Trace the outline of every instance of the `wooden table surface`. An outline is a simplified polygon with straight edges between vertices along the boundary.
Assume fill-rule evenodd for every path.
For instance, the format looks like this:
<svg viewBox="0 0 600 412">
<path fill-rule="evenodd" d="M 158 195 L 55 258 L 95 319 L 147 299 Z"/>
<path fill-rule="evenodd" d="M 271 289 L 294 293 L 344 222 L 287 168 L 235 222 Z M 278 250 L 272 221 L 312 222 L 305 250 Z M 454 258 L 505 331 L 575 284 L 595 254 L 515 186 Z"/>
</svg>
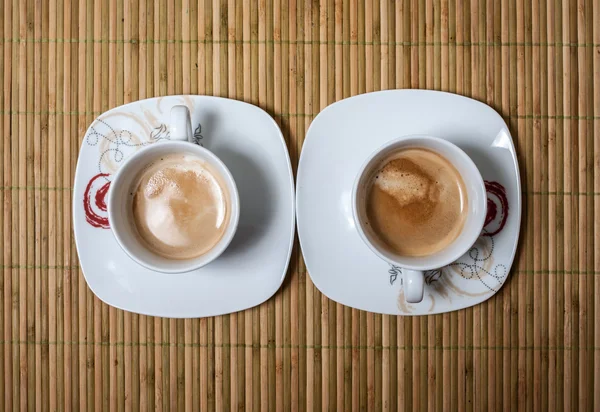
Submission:
<svg viewBox="0 0 600 412">
<path fill-rule="evenodd" d="M 0 238 L 2 242 L 0 289 L 0 410 L 311 410 L 598 410 L 600 401 L 600 0 L 509 0 L 370 0 L 257 0 L 1 0 L 0 5 L 0 163 L 1 189 Z M 266 303 L 245 312 L 205 319 L 176 320 L 139 316 L 106 306 L 91 293 L 82 276 L 73 240 L 71 209 L 75 164 L 85 130 L 97 115 L 117 105 L 148 97 L 184 93 L 226 96 L 260 105 L 276 119 L 284 132 L 295 171 L 306 130 L 316 114 L 330 103 L 360 93 L 393 88 L 421 88 L 450 91 L 469 96 L 493 106 L 508 123 L 517 145 L 523 186 L 524 206 L 520 248 L 506 284 L 496 296 L 481 305 L 449 314 L 411 318 L 379 315 L 355 310 L 330 301 L 313 286 L 296 244 L 287 278 L 279 292 Z"/>
</svg>

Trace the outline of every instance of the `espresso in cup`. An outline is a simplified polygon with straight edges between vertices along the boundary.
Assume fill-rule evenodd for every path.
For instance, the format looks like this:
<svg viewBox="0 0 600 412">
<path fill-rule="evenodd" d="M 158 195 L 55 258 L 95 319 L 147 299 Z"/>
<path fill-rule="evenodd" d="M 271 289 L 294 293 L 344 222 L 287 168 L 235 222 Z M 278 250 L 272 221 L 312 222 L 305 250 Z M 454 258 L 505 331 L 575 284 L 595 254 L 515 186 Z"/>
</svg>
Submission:
<svg viewBox="0 0 600 412">
<path fill-rule="evenodd" d="M 410 135 L 391 140 L 375 151 L 366 159 L 356 175 L 351 195 L 353 220 L 358 233 L 367 246 L 380 258 L 401 269 L 403 294 L 408 303 L 422 302 L 425 286 L 425 272 L 442 268 L 456 261 L 468 251 L 480 236 L 486 218 L 487 200 L 485 185 L 480 173 L 472 159 L 456 145 L 444 139 L 426 135 Z"/>
<path fill-rule="evenodd" d="M 442 250 L 452 243 L 462 231 L 468 212 L 467 190 L 459 172 L 444 156 L 425 148 L 406 147 L 390 153 L 375 168 L 367 184 L 365 207 L 367 222 L 376 238 L 393 253 L 400 256 L 419 257 L 431 255 Z"/>
<path fill-rule="evenodd" d="M 134 181 L 131 193 L 133 197 L 132 206 L 133 221 L 141 242 L 149 250 L 167 259 L 191 259 L 204 255 L 217 245 L 224 235 L 230 220 L 231 202 L 225 181 L 221 175 L 205 161 L 191 154 L 176 153 L 163 156 L 155 160 L 142 169 Z"/>
</svg>

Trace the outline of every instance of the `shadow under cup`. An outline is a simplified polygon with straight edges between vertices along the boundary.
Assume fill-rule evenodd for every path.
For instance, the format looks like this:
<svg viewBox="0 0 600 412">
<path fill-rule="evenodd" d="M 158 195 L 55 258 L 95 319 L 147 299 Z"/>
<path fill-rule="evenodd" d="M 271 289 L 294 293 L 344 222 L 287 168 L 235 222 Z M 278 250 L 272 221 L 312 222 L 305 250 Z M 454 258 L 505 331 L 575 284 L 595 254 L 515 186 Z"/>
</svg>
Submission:
<svg viewBox="0 0 600 412">
<path fill-rule="evenodd" d="M 487 207 L 487 199 L 484 182 L 478 169 L 468 155 L 455 145 L 445 140 L 436 137 L 415 135 L 403 137 L 389 142 L 371 155 L 361 168 L 354 183 L 352 199 L 355 224 L 363 241 L 381 258 L 388 262 L 406 269 L 423 271 L 441 268 L 457 260 L 468 251 L 480 235 L 485 219 Z M 410 148 L 416 148 L 427 149 L 440 155 L 446 159 L 454 166 L 461 176 L 465 186 L 468 207 L 467 212 L 462 230 L 455 240 L 443 249 L 427 256 L 404 256 L 396 254 L 383 243 L 367 223 L 366 208 L 366 200 L 370 182 L 374 174 L 386 158 L 395 152 Z"/>
<path fill-rule="evenodd" d="M 234 236 L 239 220 L 239 196 L 233 177 L 222 161 L 210 151 L 202 147 L 188 142 L 171 141 L 156 143 L 139 151 L 124 163 L 112 181 L 109 192 L 108 211 L 111 229 L 117 241 L 121 247 L 134 261 L 152 270 L 167 273 L 179 273 L 188 272 L 199 268 L 209 263 L 215 259 L 227 248 Z M 186 154 L 194 156 L 207 162 L 221 176 L 225 186 L 223 189 L 228 191 L 230 211 L 227 227 L 223 235 L 216 245 L 205 254 L 189 259 L 170 259 L 154 253 L 147 248 L 142 242 L 135 226 L 132 209 L 135 190 L 135 181 L 144 168 L 161 157 L 174 154 Z"/>
</svg>

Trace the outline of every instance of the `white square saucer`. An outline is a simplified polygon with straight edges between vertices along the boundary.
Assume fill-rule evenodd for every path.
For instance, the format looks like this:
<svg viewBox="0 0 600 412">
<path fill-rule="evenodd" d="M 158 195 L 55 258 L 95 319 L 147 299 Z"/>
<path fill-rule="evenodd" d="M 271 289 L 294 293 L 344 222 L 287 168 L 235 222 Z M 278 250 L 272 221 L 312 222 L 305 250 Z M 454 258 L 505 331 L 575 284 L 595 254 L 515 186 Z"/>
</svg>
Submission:
<svg viewBox="0 0 600 412">
<path fill-rule="evenodd" d="M 468 307 L 484 301 L 494 295 L 506 280 L 515 255 L 521 220 L 521 188 L 516 153 L 508 127 L 498 113 L 483 103 L 450 93 L 420 90 L 391 90 L 355 96 L 330 105 L 315 118 L 308 131 L 299 162 L 297 181 L 297 218 L 299 237 L 307 269 L 314 283 L 320 291 L 335 301 L 359 309 L 392 315 L 417 315 L 441 313 Z M 351 191 L 356 174 L 367 157 L 380 146 L 394 138 L 412 134 L 424 134 L 447 139 L 462 148 L 474 161 L 486 182 L 488 194 L 488 213 L 483 233 L 472 249 L 456 262 L 439 270 L 427 272 L 424 299 L 419 304 L 407 304 L 403 296 L 401 269 L 390 265 L 379 258 L 364 244 L 354 226 L 351 207 Z"/>
<path fill-rule="evenodd" d="M 73 214 L 75 238 L 82 270 L 89 287 L 103 301 L 118 308 L 142 314 L 178 318 L 214 316 L 246 309 L 264 302 L 276 292 L 285 278 L 293 246 L 295 226 L 294 182 L 288 151 L 279 127 L 267 113 L 258 107 L 238 101 L 216 97 L 188 95 L 153 98 L 135 102 L 109 110 L 101 115 L 91 124 L 84 137 L 78 160 L 73 198 Z M 193 272 L 178 274 L 163 274 L 146 269 L 130 259 L 117 243 L 110 229 L 106 211 L 106 195 L 110 187 L 111 177 L 127 157 L 142 147 L 169 138 L 168 127 L 170 108 L 183 103 L 190 109 L 195 142 L 211 150 L 224 161 L 235 179 L 240 197 L 241 211 L 238 229 L 231 244 L 221 257 L 204 267 Z"/>
</svg>

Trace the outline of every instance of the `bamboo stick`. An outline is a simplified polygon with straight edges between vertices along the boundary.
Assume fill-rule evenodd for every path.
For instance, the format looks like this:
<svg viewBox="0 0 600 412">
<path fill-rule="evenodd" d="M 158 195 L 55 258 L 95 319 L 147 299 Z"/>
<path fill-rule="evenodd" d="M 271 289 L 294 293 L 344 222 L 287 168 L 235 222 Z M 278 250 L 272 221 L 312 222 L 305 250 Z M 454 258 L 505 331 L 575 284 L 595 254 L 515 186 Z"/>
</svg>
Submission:
<svg viewBox="0 0 600 412">
<path fill-rule="evenodd" d="M 78 65 L 78 111 L 84 113 L 88 111 L 87 100 L 87 82 L 92 76 L 87 77 L 88 70 L 86 58 L 90 49 L 85 43 L 79 43 L 77 52 L 79 56 Z M 86 284 L 82 276 L 82 270 L 77 270 L 78 286 L 78 293 L 76 305 L 78 308 L 78 331 L 77 340 L 80 342 L 88 342 L 87 328 L 87 301 Z M 77 407 L 81 410 L 85 410 L 88 406 L 88 393 L 87 366 L 88 348 L 86 344 L 78 348 L 79 354 L 79 384 L 78 388 L 79 394 L 79 404 Z M 87 4 L 79 4 L 78 33 L 78 38 L 85 38 L 88 32 L 87 21 L 88 11 Z M 78 136 L 77 143 L 81 144 L 83 141 L 83 136 L 87 127 L 88 117 L 81 114 L 78 118 Z M 36 388 L 36 392 L 41 394 L 41 388 Z M 42 408 L 35 407 L 38 411 Z"/>
<path fill-rule="evenodd" d="M 564 341 L 564 346 L 571 348 L 573 345 L 572 341 L 573 331 L 572 297 L 572 276 L 566 275 L 564 283 Z M 566 166 L 564 170 L 564 191 L 570 193 L 573 189 L 571 164 L 572 166 L 572 138 L 571 123 L 568 119 L 563 122 L 564 144 L 564 161 Z M 567 116 L 571 115 L 571 66 L 570 49 L 563 48 L 563 114 Z M 573 222 L 573 207 L 570 197 L 564 196 L 564 215 L 565 227 L 564 238 L 564 244 L 573 245 L 572 233 L 570 229 Z M 563 3 L 562 12 L 562 39 L 565 44 L 570 41 L 570 21 L 568 4 Z M 572 354 L 570 350 L 564 353 L 564 383 L 571 382 L 573 377 L 572 364 Z M 572 248 L 567 246 L 564 250 L 564 269 L 566 273 L 572 271 Z M 571 391 L 565 390 L 564 397 L 564 409 L 569 410 L 574 406 Z"/>
<path fill-rule="evenodd" d="M 315 351 L 314 347 L 315 343 L 314 330 L 314 287 L 309 277 L 305 277 L 305 289 L 306 297 L 304 309 L 306 314 L 306 380 L 304 381 L 306 398 L 306 410 L 312 410 L 316 407 L 314 398 L 315 390 Z M 313 63 L 311 46 L 312 34 L 311 30 L 313 18 L 312 13 L 312 1 L 305 0 L 304 9 L 304 38 L 305 42 L 304 51 L 304 113 L 312 113 L 313 109 L 312 92 L 313 85 L 312 72 Z M 309 120 L 305 118 L 305 130 L 307 129 Z"/>
<path fill-rule="evenodd" d="M 591 408 L 589 401 L 589 393 L 583 383 L 589 379 L 589 353 L 587 349 L 588 327 L 588 300 L 585 295 L 588 288 L 587 276 L 579 276 L 579 289 L 575 291 L 579 297 L 579 313 L 575 314 L 578 321 L 577 335 L 579 349 L 577 353 L 578 375 L 578 384 L 575 386 L 579 388 L 577 395 L 578 401 L 575 407 L 580 410 L 586 410 Z M 578 149 L 577 158 L 577 167 L 578 181 L 576 186 L 579 193 L 586 193 L 588 189 L 587 178 L 587 155 L 588 151 L 587 120 L 580 117 L 577 126 L 578 131 L 577 142 Z M 578 210 L 577 217 L 578 221 L 577 234 L 579 246 L 577 260 L 579 269 L 587 268 L 587 230 L 589 223 L 587 213 L 587 196 L 578 196 Z M 589 77 L 586 52 L 583 48 L 577 51 L 577 64 L 578 68 L 577 79 L 579 93 L 578 97 L 577 112 L 579 116 L 588 116 L 588 90 L 590 86 L 587 81 Z M 578 0 L 577 5 L 577 42 L 585 44 L 588 40 L 586 30 L 586 1 Z"/>
<path fill-rule="evenodd" d="M 282 36 L 283 26 L 282 4 L 281 0 L 273 0 L 273 39 L 274 43 L 273 58 L 274 62 L 273 83 L 274 99 L 273 110 L 277 113 L 282 113 L 283 102 L 285 91 L 283 88 L 283 75 L 282 66 L 284 65 L 283 61 L 281 40 Z M 285 391 L 283 355 L 283 319 L 285 310 L 283 306 L 283 294 L 281 290 L 275 294 L 274 320 L 275 328 L 275 362 L 274 366 L 275 370 L 275 406 L 276 410 L 284 410 L 284 395 Z M 288 131 L 282 127 L 283 119 L 280 117 L 276 119 L 285 136 Z M 286 388 L 288 394 L 290 388 Z"/>
<path fill-rule="evenodd" d="M 62 243 L 63 259 L 61 263 L 67 268 L 70 268 L 71 259 L 71 236 L 70 213 L 71 207 L 70 192 L 62 191 L 62 207 L 61 214 L 63 218 Z M 63 273 L 63 316 L 64 320 L 63 327 L 63 341 L 72 341 L 71 287 L 72 283 L 72 273 L 71 269 L 66 269 Z M 63 118 L 63 148 L 60 162 L 63 166 L 61 184 L 63 186 L 69 186 L 72 181 L 70 166 L 71 152 L 71 129 L 70 118 Z M 67 112 L 71 111 L 71 59 L 71 44 L 63 44 L 63 111 Z M 64 345 L 64 379 L 63 383 L 64 389 L 64 409 L 72 410 L 72 389 L 71 385 L 73 380 L 72 361 L 72 345 Z M 67 0 L 63 4 L 63 38 L 70 38 L 71 34 L 72 6 L 71 1 Z"/>
<path fill-rule="evenodd" d="M 35 330 L 34 340 L 38 342 L 42 340 L 42 269 L 34 269 L 34 296 L 27 297 L 35 301 L 35 317 L 33 321 L 33 326 Z M 43 172 L 41 138 L 42 131 L 41 126 L 42 120 L 40 115 L 35 115 L 33 132 L 34 142 L 34 181 L 41 186 Z M 41 191 L 35 191 L 35 240 L 35 257 L 34 266 L 42 267 L 42 211 L 43 207 Z M 42 403 L 42 345 L 35 345 L 35 385 L 33 392 L 38 395 L 34 397 L 35 410 L 40 411 Z M 41 76 L 34 76 L 34 112 L 41 112 L 42 98 Z M 42 9 L 41 4 L 34 8 L 34 40 L 42 39 Z M 35 46 L 34 67 L 42 67 L 42 48 L 40 43 Z M 4 386 L 0 380 L 0 387 Z M 0 118 L 0 131 L 2 126 Z"/>
<path fill-rule="evenodd" d="M 2 72 L 2 84 L 0 84 L 0 91 L 4 97 L 1 103 L 2 114 L 0 118 L 0 129 L 3 133 L 3 137 L 0 143 L 3 155 L 0 160 L 2 167 L 0 172 L 2 176 L 2 183 L 5 187 L 10 185 L 10 157 L 8 148 L 10 144 L 9 131 L 10 120 L 7 109 L 11 106 L 5 90 L 10 90 L 10 46 L 4 43 L 2 47 L 2 61 L 0 61 L 0 68 Z M 2 323 L 0 330 L 2 338 L 5 342 L 10 339 L 7 327 L 9 318 L 8 311 L 10 301 L 6 287 L 10 271 L 8 267 L 11 262 L 9 247 L 4 247 L 1 259 L 3 267 L 2 273 L 3 303 L 0 308 Z M 9 405 L 5 395 L 10 389 L 11 382 L 7 377 L 10 345 L 5 345 L 0 352 L 0 364 L 3 370 L 0 379 L 0 405 L 6 409 Z M 10 244 L 10 191 L 5 191 L 2 195 L 2 214 L 0 214 L 0 230 L 2 234 L 2 240 L 6 246 Z M 7 38 L 10 34 L 9 21 L 2 19 L 0 26 L 2 34 Z M 8 1 L 4 1 L 0 6 L 3 15 L 8 12 L 10 5 Z"/>
<path fill-rule="evenodd" d="M 291 363 L 290 396 L 291 410 L 294 412 L 301 410 L 299 403 L 300 382 L 299 353 L 299 292 L 299 266 L 300 253 L 295 254 L 296 259 L 292 259 L 291 264 L 296 266 L 292 273 L 290 297 L 290 338 L 291 350 L 290 359 Z M 301 4 L 297 4 L 295 0 L 289 0 L 289 37 L 291 45 L 289 52 L 290 71 L 289 82 L 289 107 L 290 113 L 296 113 L 298 97 L 297 94 L 297 74 L 300 69 L 298 52 L 299 47 L 292 43 L 296 41 L 298 16 L 297 15 L 297 9 Z M 299 141 L 298 132 L 299 123 L 297 117 L 290 117 L 290 137 L 297 142 Z M 291 145 L 292 149 L 291 157 L 297 161 L 299 156 L 299 149 L 297 143 Z"/>
<path fill-rule="evenodd" d="M 27 408 L 27 348 L 25 343 L 27 339 L 27 269 L 20 267 L 18 271 L 14 271 L 19 275 L 17 284 L 12 286 L 18 286 L 18 295 L 12 297 L 18 297 L 19 303 L 18 308 L 13 308 L 18 314 L 18 320 L 15 324 L 18 328 L 18 333 L 14 335 L 19 338 L 18 353 L 18 359 L 15 353 L 15 360 L 18 366 L 15 370 L 13 390 L 18 389 L 19 395 L 15 395 L 15 407 Z M 13 135 L 18 137 L 18 154 L 17 181 L 20 186 L 27 185 L 27 162 L 26 158 L 27 150 L 27 65 L 26 44 L 20 43 L 18 47 L 18 82 L 16 86 L 18 98 L 17 103 L 20 113 L 16 119 L 18 123 Z M 27 192 L 19 191 L 18 200 L 21 207 L 16 209 L 18 218 L 18 241 L 16 246 L 18 253 L 18 262 L 27 262 L 28 255 L 27 250 Z M 18 14 L 19 29 L 18 33 L 22 37 L 27 36 L 26 11 L 26 2 L 21 2 L 17 10 Z"/>
<path fill-rule="evenodd" d="M 35 224 L 40 212 L 35 202 L 40 200 L 35 191 L 28 191 L 27 196 L 27 264 L 26 323 L 26 342 L 35 341 L 35 303 L 36 305 L 35 294 L 36 273 L 35 266 L 36 259 L 39 255 L 36 245 L 36 237 L 40 234 Z M 36 171 L 41 169 L 40 163 L 36 161 L 36 140 L 35 129 L 37 116 L 34 112 L 36 83 L 34 65 L 36 57 L 36 44 L 29 43 L 26 49 L 27 71 L 27 91 L 26 95 L 27 125 L 26 165 L 27 171 L 27 186 L 36 184 Z M 36 346 L 27 343 L 26 350 L 27 374 L 26 380 L 27 394 L 26 404 L 28 408 L 33 409 L 35 402 L 36 368 Z M 35 17 L 35 6 L 26 7 L 27 38 L 35 38 L 36 32 L 33 24 Z"/>
<path fill-rule="evenodd" d="M 57 243 L 55 238 L 57 230 L 56 225 L 56 193 L 50 191 L 48 202 L 48 232 L 49 240 L 48 261 L 49 267 L 56 267 L 56 253 Z M 57 272 L 54 268 L 48 271 L 49 282 L 48 286 L 49 296 L 49 313 L 48 317 L 49 331 L 49 341 L 56 342 L 57 338 L 56 331 L 56 298 L 56 282 Z M 56 115 L 50 114 L 48 128 L 49 128 L 48 145 L 49 149 L 48 170 L 48 185 L 55 187 L 57 182 L 55 169 L 56 165 Z M 49 349 L 49 402 L 50 410 L 56 410 L 57 406 L 56 394 L 57 370 L 57 346 L 51 345 Z M 48 69 L 49 77 L 49 112 L 57 109 L 56 100 L 56 44 L 49 44 L 49 65 Z M 55 1 L 50 1 L 49 12 L 49 37 L 57 38 L 57 21 Z M 12 409 L 7 405 L 7 410 Z"/>
<path fill-rule="evenodd" d="M 593 58 L 593 88 L 594 92 L 593 103 L 593 111 L 594 119 L 600 115 L 600 81 L 600 56 L 597 52 Z M 594 378 L 593 397 L 592 401 L 595 406 L 600 403 L 600 374 L 600 355 L 598 351 L 594 351 L 594 369 L 593 374 Z M 594 196 L 594 245 L 598 245 L 600 241 L 600 199 Z M 600 318 L 600 279 L 594 277 L 594 319 Z M 595 119 L 593 133 L 594 139 L 594 159 L 598 159 L 600 151 L 600 122 Z M 594 192 L 600 192 L 600 179 L 598 179 L 600 165 L 595 160 L 593 169 L 594 173 Z M 593 2 L 592 21 L 596 21 L 600 16 L 600 5 L 597 0 Z M 593 23 L 592 28 L 593 42 L 600 43 L 600 27 Z M 600 253 L 597 253 L 597 246 L 594 252 L 594 273 L 600 272 Z M 596 348 L 600 346 L 600 328 L 594 326 L 594 332 L 593 343 Z"/>
<path fill-rule="evenodd" d="M 542 253 L 541 230 L 542 213 L 541 208 L 541 198 L 537 196 L 533 198 L 533 214 L 534 218 L 533 225 L 534 255 L 533 268 L 534 272 L 541 270 L 541 257 Z M 534 410 L 540 410 L 541 404 L 541 397 L 542 387 L 540 370 L 541 364 L 541 351 L 538 349 L 533 353 L 533 406 Z M 533 298 L 534 324 L 542 323 L 541 314 L 541 284 L 539 276 L 535 276 L 533 280 L 534 284 L 533 289 Z M 533 111 L 534 115 L 541 115 L 541 106 L 540 85 L 541 81 L 533 81 L 532 85 L 533 103 Z M 533 171 L 536 176 L 540 176 L 540 179 L 534 179 L 532 187 L 535 192 L 541 192 L 541 162 L 544 160 L 539 156 L 534 154 L 533 161 Z M 540 122 L 536 121 L 533 126 L 533 152 L 536 154 L 541 154 L 541 149 Z M 540 57 L 538 48 L 534 48 L 533 51 L 532 69 L 534 73 L 540 73 L 541 69 Z M 532 42 L 535 44 L 540 42 L 539 20 L 532 18 Z M 540 327 L 533 330 L 533 345 L 537 348 L 541 348 L 542 344 L 541 340 Z M 532 2 L 532 15 L 539 15 L 540 11 L 538 2 Z"/>
</svg>

